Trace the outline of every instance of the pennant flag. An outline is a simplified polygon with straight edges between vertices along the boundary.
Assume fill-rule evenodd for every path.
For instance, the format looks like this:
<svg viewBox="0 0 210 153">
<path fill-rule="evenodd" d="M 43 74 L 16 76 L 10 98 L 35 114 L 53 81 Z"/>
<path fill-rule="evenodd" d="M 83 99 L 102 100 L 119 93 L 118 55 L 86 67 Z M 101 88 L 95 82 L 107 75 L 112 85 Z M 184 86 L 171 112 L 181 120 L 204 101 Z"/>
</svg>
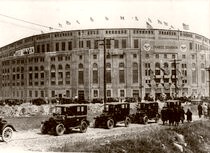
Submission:
<svg viewBox="0 0 210 153">
<path fill-rule="evenodd" d="M 124 20 L 124 16 L 120 16 L 120 19 L 123 20 Z"/>
<path fill-rule="evenodd" d="M 105 17 L 105 20 L 109 20 L 109 18 L 107 17 Z"/>
<path fill-rule="evenodd" d="M 70 25 L 72 24 L 68 21 L 66 21 L 67 26 L 68 25 Z"/>
<path fill-rule="evenodd" d="M 49 27 L 49 30 L 53 30 L 53 28 L 51 27 Z"/>
<path fill-rule="evenodd" d="M 91 16 L 90 18 L 90 21 L 93 22 L 94 22 L 94 20 Z"/>
<path fill-rule="evenodd" d="M 174 29 L 174 28 L 171 24 L 171 28 Z"/>
<path fill-rule="evenodd" d="M 167 26 L 168 26 L 168 23 L 164 21 L 164 25 Z"/>
<path fill-rule="evenodd" d="M 41 34 L 45 34 L 44 33 L 41 29 Z"/>
<path fill-rule="evenodd" d="M 158 24 L 162 24 L 162 23 L 158 18 L 157 22 L 158 20 Z"/>
<path fill-rule="evenodd" d="M 153 28 L 147 21 L 146 23 L 147 29 L 153 29 Z"/>
<path fill-rule="evenodd" d="M 59 23 L 58 26 L 61 27 L 62 27 L 62 24 Z"/>
<path fill-rule="evenodd" d="M 189 30 L 189 25 L 188 25 L 184 23 L 182 25 L 184 30 Z"/>
<path fill-rule="evenodd" d="M 152 22 L 152 21 L 149 17 L 148 20 L 151 24 Z"/>
<path fill-rule="evenodd" d="M 138 21 L 138 17 L 136 16 L 135 15 L 135 20 Z"/>
<path fill-rule="evenodd" d="M 75 21 L 79 24 L 81 23 L 77 20 Z"/>
</svg>

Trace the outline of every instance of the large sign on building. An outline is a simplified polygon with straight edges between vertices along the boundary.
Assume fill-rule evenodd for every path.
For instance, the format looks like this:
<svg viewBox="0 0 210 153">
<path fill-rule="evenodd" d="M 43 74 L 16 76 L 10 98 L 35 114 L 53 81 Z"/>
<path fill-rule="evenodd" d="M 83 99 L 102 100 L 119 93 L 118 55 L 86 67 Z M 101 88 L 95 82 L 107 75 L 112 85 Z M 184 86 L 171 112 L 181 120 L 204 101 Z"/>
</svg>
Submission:
<svg viewBox="0 0 210 153">
<path fill-rule="evenodd" d="M 34 47 L 27 47 L 29 48 L 24 48 L 20 50 L 15 51 L 14 56 L 22 56 L 28 54 L 33 54 L 34 52 Z"/>
</svg>

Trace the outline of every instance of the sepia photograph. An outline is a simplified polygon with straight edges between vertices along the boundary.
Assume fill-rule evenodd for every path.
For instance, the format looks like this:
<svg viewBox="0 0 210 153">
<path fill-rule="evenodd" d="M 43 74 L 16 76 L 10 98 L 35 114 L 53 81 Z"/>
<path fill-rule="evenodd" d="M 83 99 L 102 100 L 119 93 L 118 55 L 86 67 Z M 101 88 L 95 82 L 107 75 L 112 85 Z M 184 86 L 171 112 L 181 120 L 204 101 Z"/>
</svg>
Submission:
<svg viewBox="0 0 210 153">
<path fill-rule="evenodd" d="M 10 153 L 67 152 L 131 153 L 200 153 L 210 153 L 210 147 L 210 22 L 210 0 L 0 0 L 0 152 Z"/>
</svg>

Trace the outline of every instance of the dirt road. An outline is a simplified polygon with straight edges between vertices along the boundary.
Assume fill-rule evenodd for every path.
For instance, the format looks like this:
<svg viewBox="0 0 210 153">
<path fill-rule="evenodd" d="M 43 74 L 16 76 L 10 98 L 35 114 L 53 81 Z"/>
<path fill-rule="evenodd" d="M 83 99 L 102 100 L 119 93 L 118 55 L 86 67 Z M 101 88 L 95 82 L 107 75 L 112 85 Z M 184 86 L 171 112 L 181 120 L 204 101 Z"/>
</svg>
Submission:
<svg viewBox="0 0 210 153">
<path fill-rule="evenodd" d="M 113 139 L 126 138 L 127 134 L 130 134 L 143 133 L 147 131 L 158 130 L 156 129 L 168 127 L 167 126 L 163 126 L 161 122 L 157 123 L 151 123 L 146 125 L 138 124 L 132 124 L 128 127 L 124 127 L 124 125 L 119 123 L 118 127 L 114 128 L 110 130 L 101 128 L 92 128 L 90 127 L 86 133 L 79 133 L 76 131 L 72 133 L 68 134 L 65 134 L 61 136 L 45 135 L 41 134 L 39 129 L 35 129 L 26 131 L 21 131 L 15 132 L 13 136 L 13 140 L 8 143 L 2 142 L 0 142 L 0 151 L 12 151 L 16 152 L 21 151 L 51 151 L 52 148 L 60 148 L 67 144 L 73 145 L 78 142 L 83 142 L 87 141 L 88 142 L 99 143 L 99 145 L 102 145 L 108 141 L 110 136 Z M 193 118 L 194 120 L 198 120 L 198 116 L 194 116 Z"/>
</svg>

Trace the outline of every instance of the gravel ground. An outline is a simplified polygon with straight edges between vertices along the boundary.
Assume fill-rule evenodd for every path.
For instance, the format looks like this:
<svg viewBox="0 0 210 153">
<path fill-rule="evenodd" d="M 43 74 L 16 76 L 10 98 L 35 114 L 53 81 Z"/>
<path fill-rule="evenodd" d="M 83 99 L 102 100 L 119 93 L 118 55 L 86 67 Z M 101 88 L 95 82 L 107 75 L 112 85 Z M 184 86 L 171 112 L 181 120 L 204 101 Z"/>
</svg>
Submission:
<svg viewBox="0 0 210 153">
<path fill-rule="evenodd" d="M 158 123 L 150 123 L 146 125 L 138 124 L 132 124 L 128 127 L 124 127 L 124 125 L 122 124 L 118 124 L 118 127 L 108 130 L 109 129 L 97 128 L 88 128 L 87 132 L 85 133 L 79 133 L 76 131 L 72 133 L 61 135 L 63 136 L 43 135 L 41 134 L 39 129 L 35 129 L 19 131 L 14 133 L 13 138 L 14 139 L 7 143 L 3 142 L 0 142 L 0 151 L 9 152 L 22 152 L 29 151 L 46 152 L 51 150 L 51 148 L 57 148 L 62 147 L 66 144 L 68 143 L 69 144 L 73 147 L 76 142 L 83 142 L 90 141 L 94 143 L 101 143 L 101 144 L 105 143 L 105 139 L 118 139 L 120 135 L 121 138 L 126 138 L 126 134 L 134 134 L 154 130 L 158 128 L 164 128 L 168 126 L 163 126 L 161 121 Z M 199 120 L 198 116 L 193 116 L 193 120 Z"/>
</svg>

